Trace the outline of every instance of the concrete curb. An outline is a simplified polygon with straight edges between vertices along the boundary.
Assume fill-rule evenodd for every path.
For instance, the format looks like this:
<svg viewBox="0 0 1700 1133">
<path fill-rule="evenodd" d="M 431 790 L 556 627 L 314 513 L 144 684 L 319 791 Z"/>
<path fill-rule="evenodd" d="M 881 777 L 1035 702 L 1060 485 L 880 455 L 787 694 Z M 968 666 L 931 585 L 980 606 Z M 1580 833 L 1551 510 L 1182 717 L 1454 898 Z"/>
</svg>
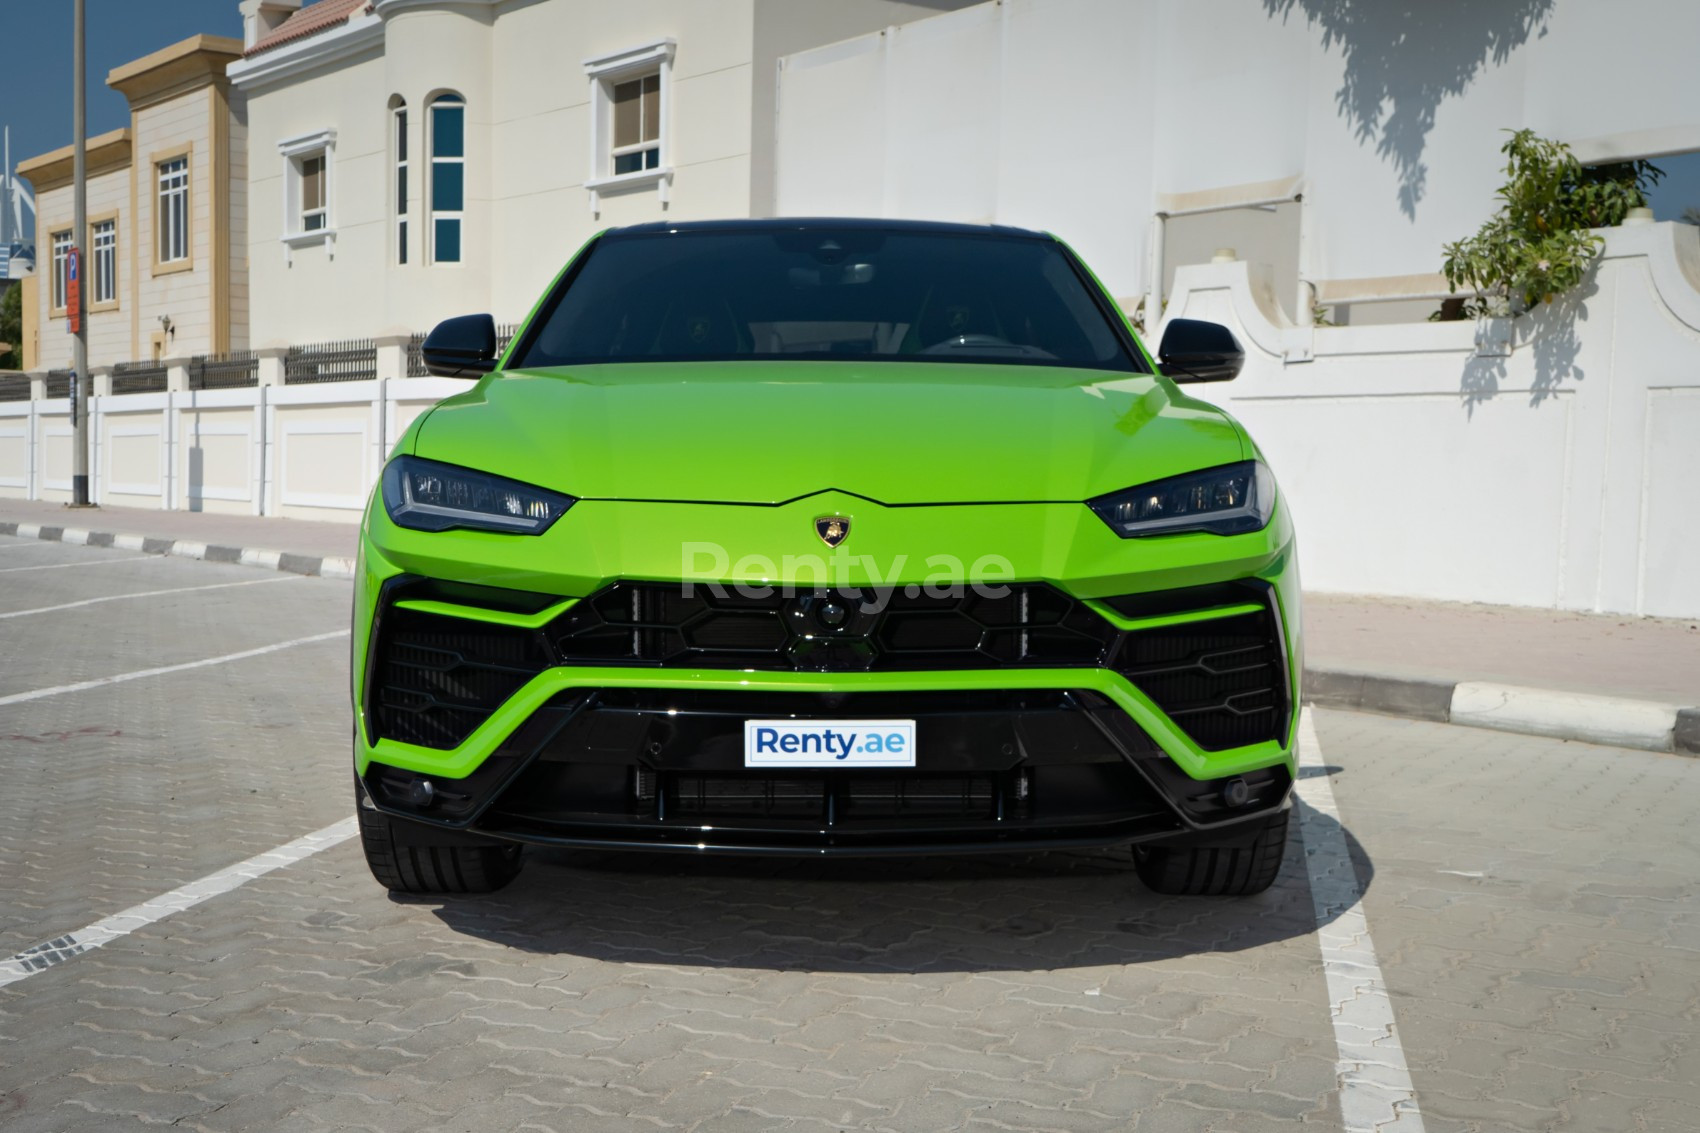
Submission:
<svg viewBox="0 0 1700 1133">
<path fill-rule="evenodd" d="M 1700 709 L 1629 698 L 1592 695 L 1479 681 L 1445 682 L 1341 671 L 1306 670 L 1305 698 L 1315 706 L 1363 711 L 1614 746 L 1700 756 Z"/>
<path fill-rule="evenodd" d="M 1451 682 L 1337 670 L 1306 670 L 1305 699 L 1314 705 L 1684 755 L 1700 755 L 1700 708 L 1623 698 L 1598 696 L 1475 681 Z M 244 548 L 30 523 L 0 522 L 0 534 L 237 564 L 311 576 L 352 579 L 356 564 L 349 558 L 311 556 L 256 548 Z"/>
<path fill-rule="evenodd" d="M 117 548 L 149 554 L 178 556 L 206 561 L 231 563 L 311 576 L 347 579 L 354 578 L 354 559 L 336 557 L 309 556 L 256 548 L 244 548 L 202 543 L 190 540 L 174 540 L 134 534 L 94 531 L 78 528 L 6 521 L 0 523 L 0 534 L 80 545 Z"/>
</svg>

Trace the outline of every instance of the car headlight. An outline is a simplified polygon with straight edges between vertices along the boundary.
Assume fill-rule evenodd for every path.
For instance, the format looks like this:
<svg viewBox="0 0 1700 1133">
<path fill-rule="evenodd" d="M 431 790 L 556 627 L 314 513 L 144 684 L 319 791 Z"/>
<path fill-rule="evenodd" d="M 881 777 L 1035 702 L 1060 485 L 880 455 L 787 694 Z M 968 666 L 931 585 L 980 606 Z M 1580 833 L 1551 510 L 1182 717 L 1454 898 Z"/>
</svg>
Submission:
<svg viewBox="0 0 1700 1133">
<path fill-rule="evenodd" d="M 382 493 L 386 511 L 397 525 L 415 530 L 434 531 L 462 528 L 534 535 L 542 533 L 576 501 L 574 497 L 454 465 L 403 455 L 390 460 L 382 475 Z"/>
<path fill-rule="evenodd" d="M 1204 532 L 1227 535 L 1258 531 L 1268 524 L 1275 504 L 1275 480 L 1268 468 L 1259 461 L 1245 461 L 1176 476 L 1095 498 L 1086 502 L 1118 535 L 1128 538 L 1188 532 Z"/>
</svg>

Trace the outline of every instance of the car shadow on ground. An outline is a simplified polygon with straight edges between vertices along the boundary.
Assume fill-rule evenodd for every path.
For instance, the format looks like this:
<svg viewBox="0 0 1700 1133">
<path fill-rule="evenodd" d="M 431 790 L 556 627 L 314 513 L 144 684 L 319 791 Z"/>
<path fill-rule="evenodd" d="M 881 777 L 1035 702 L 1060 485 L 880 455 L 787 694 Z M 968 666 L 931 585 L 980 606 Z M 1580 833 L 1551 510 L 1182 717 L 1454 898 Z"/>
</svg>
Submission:
<svg viewBox="0 0 1700 1133">
<path fill-rule="evenodd" d="M 1156 895 L 1140 884 L 1126 848 L 1100 851 L 897 859 L 780 860 L 529 849 L 521 878 L 500 894 L 440 903 L 434 913 L 453 930 L 530 952 L 579 955 L 604 961 L 754 969 L 886 973 L 1021 970 L 1135 964 L 1207 952 L 1234 952 L 1309 934 L 1318 927 L 1295 808 L 1282 872 L 1270 891 L 1251 898 L 1175 898 Z M 1367 889 L 1374 867 L 1348 829 L 1344 834 L 1361 887 Z M 1310 811 L 1305 821 L 1332 825 L 1333 819 Z"/>
</svg>

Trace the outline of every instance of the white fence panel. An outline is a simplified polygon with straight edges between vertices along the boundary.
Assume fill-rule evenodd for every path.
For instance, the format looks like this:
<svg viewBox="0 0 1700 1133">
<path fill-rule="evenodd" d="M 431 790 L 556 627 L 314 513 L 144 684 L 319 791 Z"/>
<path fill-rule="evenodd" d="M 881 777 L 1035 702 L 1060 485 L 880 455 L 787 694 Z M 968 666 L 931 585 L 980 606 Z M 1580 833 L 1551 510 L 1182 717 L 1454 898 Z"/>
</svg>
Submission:
<svg viewBox="0 0 1700 1133">
<path fill-rule="evenodd" d="M 0 404 L 0 496 L 15 497 L 28 496 L 31 482 L 33 416 L 32 403 L 26 402 Z"/>
</svg>

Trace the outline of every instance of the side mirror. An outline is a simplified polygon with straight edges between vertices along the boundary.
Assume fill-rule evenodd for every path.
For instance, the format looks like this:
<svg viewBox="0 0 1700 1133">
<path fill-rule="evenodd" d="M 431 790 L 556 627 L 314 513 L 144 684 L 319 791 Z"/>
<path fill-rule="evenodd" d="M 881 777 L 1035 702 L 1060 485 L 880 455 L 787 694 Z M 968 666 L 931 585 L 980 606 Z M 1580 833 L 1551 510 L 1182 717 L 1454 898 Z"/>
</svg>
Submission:
<svg viewBox="0 0 1700 1133">
<path fill-rule="evenodd" d="M 1244 363 L 1244 352 L 1230 330 L 1220 324 L 1198 320 L 1175 318 L 1166 327 L 1158 352 L 1161 372 L 1178 383 L 1227 381 L 1236 377 Z"/>
<path fill-rule="evenodd" d="M 440 322 L 426 337 L 421 347 L 421 356 L 429 375 L 445 377 L 474 377 L 495 370 L 497 351 L 497 337 L 493 318 L 488 313 L 451 318 Z"/>
</svg>

